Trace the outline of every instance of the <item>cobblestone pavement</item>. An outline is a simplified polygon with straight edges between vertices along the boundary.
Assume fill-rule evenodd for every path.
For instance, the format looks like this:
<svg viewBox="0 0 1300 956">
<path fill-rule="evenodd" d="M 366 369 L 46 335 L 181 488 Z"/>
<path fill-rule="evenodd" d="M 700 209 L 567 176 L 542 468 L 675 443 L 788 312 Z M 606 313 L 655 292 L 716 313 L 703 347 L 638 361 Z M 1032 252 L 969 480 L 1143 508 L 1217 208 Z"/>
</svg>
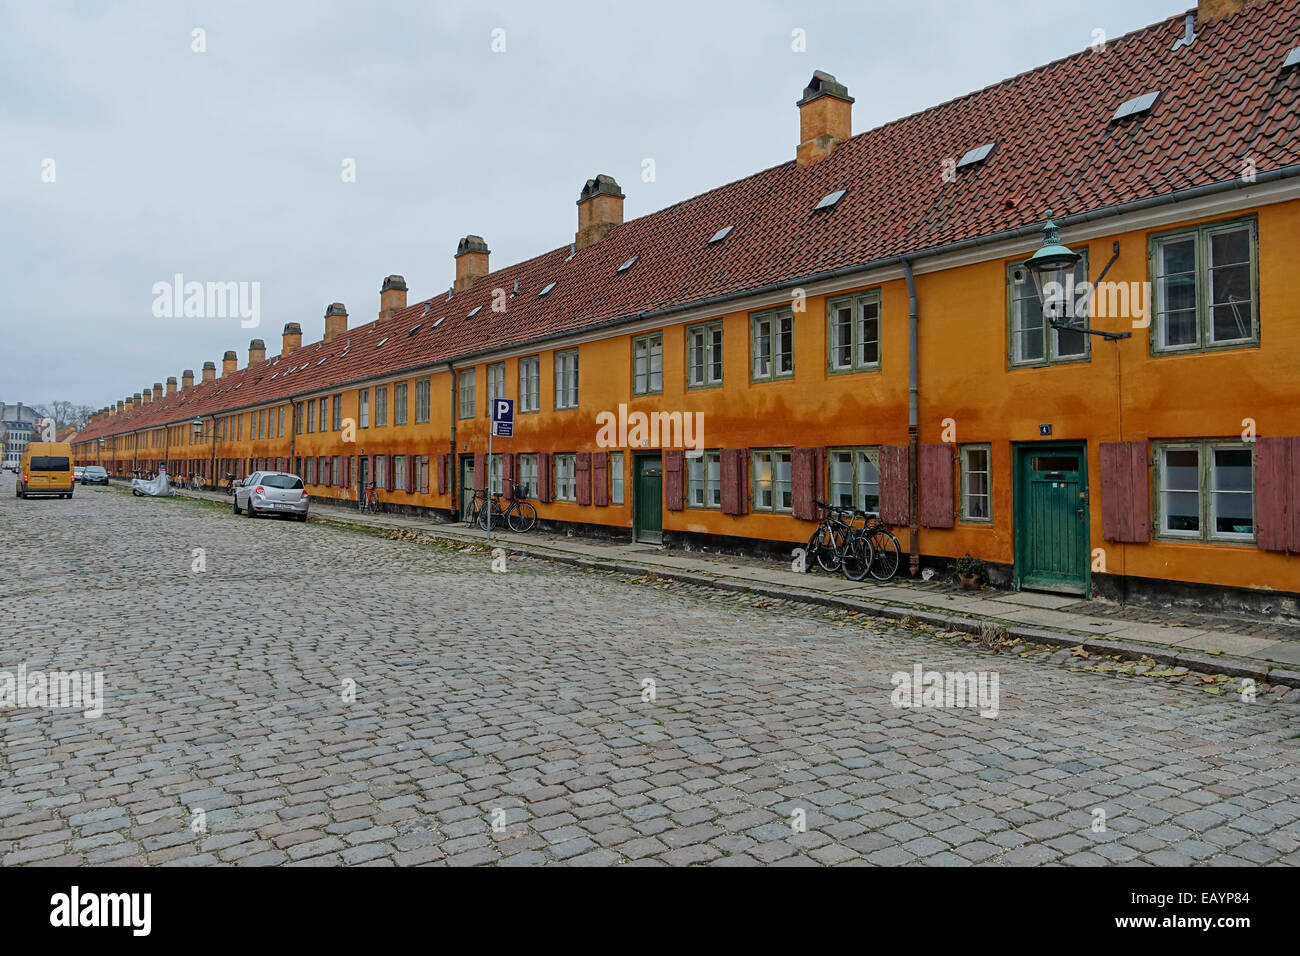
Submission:
<svg viewBox="0 0 1300 956">
<path fill-rule="evenodd" d="M 206 503 L 132 498 L 117 489 L 78 489 L 73 500 L 16 501 L 9 474 L 0 483 L 0 672 L 40 668 L 104 672 L 104 716 L 36 708 L 0 712 L 0 864 L 692 864 L 1219 864 L 1300 862 L 1300 711 L 1287 703 L 1204 693 L 1192 686 L 1074 671 L 965 643 L 800 606 L 521 559 L 494 574 L 491 554 L 297 522 L 247 519 Z M 928 670 L 997 671 L 1001 712 L 990 720 L 970 708 L 894 709 L 890 676 L 920 663 Z"/>
</svg>

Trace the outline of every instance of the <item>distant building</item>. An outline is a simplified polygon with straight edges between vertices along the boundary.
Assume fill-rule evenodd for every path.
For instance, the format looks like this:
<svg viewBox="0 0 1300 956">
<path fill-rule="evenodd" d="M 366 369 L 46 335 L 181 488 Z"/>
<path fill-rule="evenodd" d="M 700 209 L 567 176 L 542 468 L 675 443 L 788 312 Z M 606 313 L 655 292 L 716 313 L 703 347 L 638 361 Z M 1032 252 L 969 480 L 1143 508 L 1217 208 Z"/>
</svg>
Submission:
<svg viewBox="0 0 1300 956">
<path fill-rule="evenodd" d="M 39 416 L 33 409 L 21 403 L 13 404 L 0 403 L 0 438 L 4 449 L 3 467 L 17 470 L 27 444 L 33 440 L 37 422 Z"/>
</svg>

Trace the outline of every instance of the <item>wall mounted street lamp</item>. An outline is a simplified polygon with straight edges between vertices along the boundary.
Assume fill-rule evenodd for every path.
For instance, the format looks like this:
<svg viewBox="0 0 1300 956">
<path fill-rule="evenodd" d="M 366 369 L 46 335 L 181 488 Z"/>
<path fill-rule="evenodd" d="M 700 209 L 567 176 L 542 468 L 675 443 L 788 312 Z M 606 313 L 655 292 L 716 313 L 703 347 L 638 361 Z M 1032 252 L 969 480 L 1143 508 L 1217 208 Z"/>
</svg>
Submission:
<svg viewBox="0 0 1300 956">
<path fill-rule="evenodd" d="M 1068 290 L 1072 289 L 1074 271 L 1082 256 L 1061 243 L 1057 226 L 1052 219 L 1052 210 L 1047 210 L 1047 219 L 1043 227 L 1043 243 L 1028 260 L 1023 263 L 1033 282 L 1049 324 L 1053 329 L 1097 335 L 1108 341 L 1131 338 L 1132 332 L 1116 333 L 1090 329 L 1081 317 L 1077 317 L 1078 322 L 1062 320 L 1068 298 Z M 1097 284 L 1102 281 L 1119 254 L 1119 243 L 1115 240 L 1111 257 L 1097 279 Z"/>
</svg>

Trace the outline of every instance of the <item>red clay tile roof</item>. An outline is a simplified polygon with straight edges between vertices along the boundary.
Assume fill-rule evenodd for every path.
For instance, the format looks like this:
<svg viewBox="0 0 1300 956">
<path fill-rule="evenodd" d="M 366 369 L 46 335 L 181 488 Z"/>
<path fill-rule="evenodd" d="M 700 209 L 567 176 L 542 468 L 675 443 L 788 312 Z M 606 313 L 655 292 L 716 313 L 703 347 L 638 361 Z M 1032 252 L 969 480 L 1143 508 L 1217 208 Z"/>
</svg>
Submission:
<svg viewBox="0 0 1300 956">
<path fill-rule="evenodd" d="M 448 301 L 446 293 L 408 307 L 380 327 L 370 321 L 328 344 L 320 342 L 89 426 L 79 440 L 189 420 L 440 362 L 780 284 L 790 285 L 834 271 L 1032 225 L 1051 207 L 1060 217 L 1236 179 L 1250 156 L 1260 173 L 1300 163 L 1300 70 L 1280 71 L 1284 56 L 1300 42 L 1300 0 L 1274 0 L 1199 27 L 1192 46 L 1172 50 L 1184 31 L 1183 14 L 965 96 L 852 137 L 822 161 L 799 168 L 793 160 L 624 224 L 572 257 L 565 247 L 491 273 Z M 961 169 L 954 184 L 941 176 L 943 160 L 990 141 L 997 144 L 984 162 Z M 1109 119 L 1123 101 L 1155 89 L 1161 92 L 1150 112 L 1117 123 Z M 511 290 L 520 287 L 503 314 L 491 311 L 493 289 Z M 833 209 L 814 212 L 819 199 L 840 188 L 848 192 Z M 725 225 L 736 227 L 723 241 L 709 246 L 708 238 Z M 616 268 L 633 255 L 640 258 L 623 274 Z M 537 293 L 550 282 L 558 283 L 545 298 Z"/>
</svg>

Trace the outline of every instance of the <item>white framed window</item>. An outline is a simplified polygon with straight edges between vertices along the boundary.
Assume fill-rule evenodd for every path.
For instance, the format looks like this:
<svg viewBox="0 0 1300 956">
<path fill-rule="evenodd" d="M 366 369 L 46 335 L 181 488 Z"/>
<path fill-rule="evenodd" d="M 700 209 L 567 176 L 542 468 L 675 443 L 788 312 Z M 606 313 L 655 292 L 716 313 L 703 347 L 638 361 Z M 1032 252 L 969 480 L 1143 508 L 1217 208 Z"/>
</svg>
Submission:
<svg viewBox="0 0 1300 956">
<path fill-rule="evenodd" d="M 992 475 L 991 464 L 991 447 L 987 444 L 964 444 L 959 447 L 959 457 L 961 477 L 961 520 L 965 522 L 987 523 L 992 521 L 991 508 L 992 503 L 991 490 Z"/>
<path fill-rule="evenodd" d="M 793 333 L 794 315 L 789 307 L 755 314 L 751 318 L 751 378 L 755 381 L 769 380 L 792 376 L 794 371 L 793 360 L 794 344 Z"/>
<path fill-rule="evenodd" d="M 792 512 L 791 454 L 788 449 L 765 449 L 753 451 L 751 464 L 753 509 L 757 511 Z"/>
<path fill-rule="evenodd" d="M 1258 343 L 1257 244 L 1256 222 L 1253 218 L 1214 224 L 1153 237 L 1150 256 L 1154 302 L 1151 347 L 1153 353 L 1200 350 Z"/>
<path fill-rule="evenodd" d="M 488 480 L 489 494 L 503 494 L 503 462 L 502 455 L 494 453 L 488 458 Z"/>
<path fill-rule="evenodd" d="M 388 393 L 387 386 L 377 386 L 374 391 L 374 423 L 375 427 L 385 427 L 387 424 L 387 401 Z"/>
<path fill-rule="evenodd" d="M 327 432 L 328 398 L 322 396 L 318 402 L 318 430 L 321 434 Z M 242 423 L 240 429 L 242 432 Z"/>
<path fill-rule="evenodd" d="M 516 465 L 518 473 L 516 482 L 521 494 L 527 497 L 533 497 L 537 494 L 538 484 L 538 460 L 536 454 L 530 453 L 518 455 Z"/>
<path fill-rule="evenodd" d="M 487 377 L 489 409 L 493 400 L 500 398 L 505 398 L 506 393 L 505 386 L 505 366 L 503 362 L 487 366 Z"/>
<path fill-rule="evenodd" d="M 1090 356 L 1090 336 L 1082 332 L 1052 328 L 1045 315 L 1042 302 L 1030 275 L 1022 263 L 1016 262 L 1007 266 L 1010 364 L 1014 366 L 1034 366 L 1087 360 Z M 1088 280 L 1088 255 L 1085 249 L 1076 267 L 1074 279 L 1076 288 Z M 1087 322 L 1088 317 L 1062 315 L 1062 321 Z M 1076 297 L 1074 305 L 1080 304 Z"/>
<path fill-rule="evenodd" d="M 686 457 L 685 462 L 687 473 L 687 505 L 691 508 L 716 509 L 721 507 L 720 490 L 720 452 L 716 450 L 706 450 L 696 457 Z"/>
<path fill-rule="evenodd" d="M 572 454 L 557 454 L 554 459 L 555 475 L 555 499 L 562 501 L 576 501 L 576 456 Z"/>
<path fill-rule="evenodd" d="M 1237 441 L 1202 440 L 1155 444 L 1157 536 L 1174 539 L 1249 543 L 1255 540 L 1253 444 Z"/>
<path fill-rule="evenodd" d="M 360 389 L 358 395 L 358 427 L 363 428 L 369 428 L 370 410 L 370 394 L 368 389 Z"/>
<path fill-rule="evenodd" d="M 374 457 L 374 474 L 371 479 L 375 484 L 376 489 L 382 489 L 387 487 L 387 456 L 380 455 Z"/>
<path fill-rule="evenodd" d="M 416 380 L 415 419 L 416 424 L 429 422 L 430 413 L 430 379 L 427 377 Z"/>
<path fill-rule="evenodd" d="M 633 393 L 639 395 L 658 393 L 663 391 L 663 340 L 662 331 L 634 338 L 632 343 L 633 351 Z"/>
<path fill-rule="evenodd" d="M 282 405 L 278 407 L 277 437 L 284 437 L 285 417 L 285 412 L 286 406 Z"/>
<path fill-rule="evenodd" d="M 459 418 L 474 418 L 476 410 L 476 370 L 471 368 L 462 370 L 458 374 Z"/>
<path fill-rule="evenodd" d="M 689 327 L 687 331 L 687 386 L 694 388 L 701 388 L 719 385 L 723 382 L 723 323 L 719 320 Z"/>
<path fill-rule="evenodd" d="M 342 394 L 333 396 L 333 431 L 339 431 L 342 427 Z"/>
<path fill-rule="evenodd" d="M 612 504 L 624 504 L 624 452 L 611 452 L 609 458 L 610 500 Z"/>
<path fill-rule="evenodd" d="M 880 317 L 881 301 L 879 289 L 865 293 L 833 300 L 828 305 L 828 318 L 829 366 L 832 372 L 877 369 L 880 363 Z"/>
<path fill-rule="evenodd" d="M 829 503 L 839 506 L 856 508 L 869 512 L 877 512 L 879 508 L 878 448 L 874 447 L 831 448 L 827 454 Z"/>
<path fill-rule="evenodd" d="M 577 349 L 555 353 L 555 409 L 577 408 L 579 400 L 579 354 Z"/>
<path fill-rule="evenodd" d="M 540 361 L 539 356 L 531 356 L 519 359 L 519 412 L 535 412 L 540 410 Z"/>
<path fill-rule="evenodd" d="M 401 491 L 405 491 L 405 466 L 406 456 L 393 456 L 392 463 L 394 480 L 393 485 L 394 490 Z"/>
<path fill-rule="evenodd" d="M 408 418 L 408 383 L 404 382 L 394 383 L 394 426 L 406 425 Z"/>
</svg>

